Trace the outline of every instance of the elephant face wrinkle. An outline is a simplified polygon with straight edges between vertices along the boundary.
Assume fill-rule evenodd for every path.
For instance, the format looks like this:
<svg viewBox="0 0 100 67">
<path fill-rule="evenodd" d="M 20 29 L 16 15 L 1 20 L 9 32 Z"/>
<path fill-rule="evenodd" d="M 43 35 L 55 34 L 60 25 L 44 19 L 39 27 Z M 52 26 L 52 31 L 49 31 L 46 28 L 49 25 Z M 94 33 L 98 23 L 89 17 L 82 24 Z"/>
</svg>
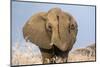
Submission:
<svg viewBox="0 0 100 67">
<path fill-rule="evenodd" d="M 58 30 L 58 35 L 60 40 L 61 40 L 59 28 L 60 24 L 59 23 L 59 15 L 57 16 L 58 26 L 57 24 Z"/>
</svg>

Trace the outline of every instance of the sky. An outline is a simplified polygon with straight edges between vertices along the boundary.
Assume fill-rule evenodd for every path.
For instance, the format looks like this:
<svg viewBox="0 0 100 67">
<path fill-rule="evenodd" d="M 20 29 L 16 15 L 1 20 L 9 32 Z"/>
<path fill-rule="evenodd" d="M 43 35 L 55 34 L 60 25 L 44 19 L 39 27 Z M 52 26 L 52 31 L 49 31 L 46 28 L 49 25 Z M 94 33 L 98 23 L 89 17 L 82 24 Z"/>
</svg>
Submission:
<svg viewBox="0 0 100 67">
<path fill-rule="evenodd" d="M 61 4 L 52 4 L 40 3 L 24 2 L 19 2 L 13 1 L 12 4 L 12 23 L 11 21 L 12 27 L 12 46 L 14 46 L 16 42 L 21 43 L 19 44 L 23 44 L 25 41 L 23 37 L 22 29 L 24 25 L 30 17 L 36 13 L 41 12 L 46 12 L 52 8 L 57 7 L 61 8 L 64 11 L 69 13 L 74 16 L 77 22 L 78 26 L 78 30 L 77 39 L 73 47 L 74 48 L 86 47 L 88 45 L 92 43 L 95 43 L 95 23 L 96 25 L 95 18 L 95 7 L 93 6 L 87 6 L 73 5 L 65 4 L 67 5 Z"/>
</svg>

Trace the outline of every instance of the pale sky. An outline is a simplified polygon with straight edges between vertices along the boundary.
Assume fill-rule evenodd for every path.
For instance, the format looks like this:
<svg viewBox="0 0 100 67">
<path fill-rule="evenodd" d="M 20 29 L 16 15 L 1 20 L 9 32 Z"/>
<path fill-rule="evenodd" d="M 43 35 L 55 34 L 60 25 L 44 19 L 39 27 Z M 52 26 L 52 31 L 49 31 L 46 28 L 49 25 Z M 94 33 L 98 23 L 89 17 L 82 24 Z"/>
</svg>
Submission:
<svg viewBox="0 0 100 67">
<path fill-rule="evenodd" d="M 74 48 L 84 47 L 92 43 L 95 43 L 95 22 L 96 24 L 95 19 L 95 6 L 89 6 L 71 5 L 65 4 L 67 5 L 59 4 L 52 4 L 40 3 L 24 2 L 19 2 L 13 1 L 12 4 L 12 45 L 14 45 L 14 43 L 19 42 L 21 44 L 25 41 L 23 37 L 22 30 L 23 25 L 24 25 L 29 18 L 34 14 L 42 11 L 45 12 L 46 12 L 50 9 L 56 7 L 58 7 L 62 9 L 63 11 L 68 12 L 74 16 L 78 24 L 78 31 L 77 40 L 75 44 L 74 43 Z"/>
</svg>

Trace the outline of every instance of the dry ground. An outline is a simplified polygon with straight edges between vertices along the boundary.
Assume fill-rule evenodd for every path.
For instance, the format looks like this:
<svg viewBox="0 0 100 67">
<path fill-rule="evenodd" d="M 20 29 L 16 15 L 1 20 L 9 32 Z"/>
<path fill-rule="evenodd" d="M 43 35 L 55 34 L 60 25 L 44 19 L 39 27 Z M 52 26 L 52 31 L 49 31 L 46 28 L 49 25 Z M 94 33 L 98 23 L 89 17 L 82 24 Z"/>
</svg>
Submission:
<svg viewBox="0 0 100 67">
<path fill-rule="evenodd" d="M 28 50 L 24 51 L 23 51 L 19 49 L 20 47 L 19 48 L 18 43 L 14 49 L 13 47 L 12 54 L 12 65 L 22 65 L 35 64 L 42 64 L 42 59 L 41 54 L 38 54 L 37 52 L 37 54 L 33 52 L 32 53 L 32 48 L 29 46 L 27 46 L 24 48 Z M 95 61 L 95 44 L 91 44 L 93 45 L 90 45 L 85 48 L 81 48 L 73 50 L 69 53 L 68 60 L 68 62 L 74 62 L 87 61 Z"/>
</svg>

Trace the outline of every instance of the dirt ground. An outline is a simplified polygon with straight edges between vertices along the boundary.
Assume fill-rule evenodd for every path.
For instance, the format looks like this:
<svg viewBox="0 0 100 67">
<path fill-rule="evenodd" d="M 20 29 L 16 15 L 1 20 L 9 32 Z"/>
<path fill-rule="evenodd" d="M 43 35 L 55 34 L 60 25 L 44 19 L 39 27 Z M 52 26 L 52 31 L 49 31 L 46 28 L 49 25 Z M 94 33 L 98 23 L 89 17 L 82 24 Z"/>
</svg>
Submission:
<svg viewBox="0 0 100 67">
<path fill-rule="evenodd" d="M 16 50 L 15 47 L 12 54 L 12 65 L 22 65 L 35 64 L 42 64 L 42 58 L 40 54 L 34 54 L 34 52 L 32 52 L 32 48 L 30 47 L 27 48 L 26 53 L 25 51 L 23 52 L 17 49 L 20 47 L 16 46 Z M 69 53 L 68 60 L 68 62 L 74 62 L 87 61 L 95 61 L 96 60 L 95 57 L 95 44 L 91 44 L 93 45 L 90 45 L 85 48 L 80 48 L 73 50 Z"/>
</svg>

